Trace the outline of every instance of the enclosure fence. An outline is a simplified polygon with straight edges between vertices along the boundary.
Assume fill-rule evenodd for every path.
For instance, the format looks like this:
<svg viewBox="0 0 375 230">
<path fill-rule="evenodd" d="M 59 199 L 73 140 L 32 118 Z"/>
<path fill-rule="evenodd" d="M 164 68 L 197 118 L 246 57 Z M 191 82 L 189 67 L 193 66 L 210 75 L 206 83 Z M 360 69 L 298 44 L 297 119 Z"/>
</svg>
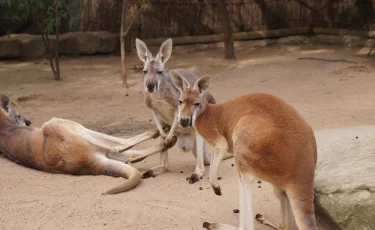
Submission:
<svg viewBox="0 0 375 230">
<path fill-rule="evenodd" d="M 303 27 L 317 27 L 368 31 L 375 23 L 375 0 L 227 0 L 227 6 L 234 32 L 249 32 L 263 30 L 272 30 Z M 216 0 L 151 0 L 151 9 L 144 11 L 132 27 L 129 35 L 145 38 L 150 38 L 194 36 L 217 34 L 222 32 L 221 21 L 218 13 Z M 122 0 L 85 0 L 81 12 L 81 22 L 80 31 L 96 31 L 103 30 L 111 32 L 119 32 L 121 25 L 121 14 Z M 132 1 L 127 1 L 127 22 L 132 16 L 131 7 Z"/>
</svg>

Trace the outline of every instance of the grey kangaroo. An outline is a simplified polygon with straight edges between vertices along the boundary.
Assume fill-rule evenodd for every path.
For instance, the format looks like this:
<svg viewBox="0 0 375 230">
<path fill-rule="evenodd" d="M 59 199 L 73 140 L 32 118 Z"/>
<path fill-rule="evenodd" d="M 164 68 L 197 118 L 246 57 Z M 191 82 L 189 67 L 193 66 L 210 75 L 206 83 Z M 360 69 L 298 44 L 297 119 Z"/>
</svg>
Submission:
<svg viewBox="0 0 375 230">
<path fill-rule="evenodd" d="M 194 183 L 198 181 L 200 177 L 204 175 L 205 170 L 204 166 L 210 163 L 211 154 L 205 151 L 205 141 L 200 137 L 196 137 L 195 132 L 192 126 L 192 119 L 178 119 L 178 108 L 179 98 L 181 93 L 174 85 L 171 80 L 169 72 L 164 69 L 165 64 L 171 56 L 172 48 L 172 39 L 167 39 L 161 46 L 155 58 L 148 49 L 145 43 L 136 38 L 136 45 L 138 57 L 144 64 L 143 72 L 144 84 L 144 97 L 146 104 L 151 110 L 157 127 L 161 135 L 165 142 L 169 142 L 175 134 L 178 138 L 178 145 L 184 152 L 192 151 L 193 155 L 197 158 L 195 172 L 189 178 L 189 183 Z M 160 152 L 161 156 L 161 164 L 152 168 L 146 172 L 142 177 L 145 178 L 167 171 L 169 166 L 168 157 L 168 151 Z M 185 69 L 173 69 L 185 76 L 188 81 L 192 86 L 199 77 Z M 204 96 L 209 104 L 215 104 L 216 102 L 213 96 L 207 91 Z M 128 160 L 134 162 L 144 159 L 147 155 L 139 156 L 136 155 Z M 169 129 L 168 136 L 163 130 Z M 197 151 L 197 148 L 201 148 L 203 151 Z M 198 103 L 193 106 L 200 106 Z"/>
</svg>

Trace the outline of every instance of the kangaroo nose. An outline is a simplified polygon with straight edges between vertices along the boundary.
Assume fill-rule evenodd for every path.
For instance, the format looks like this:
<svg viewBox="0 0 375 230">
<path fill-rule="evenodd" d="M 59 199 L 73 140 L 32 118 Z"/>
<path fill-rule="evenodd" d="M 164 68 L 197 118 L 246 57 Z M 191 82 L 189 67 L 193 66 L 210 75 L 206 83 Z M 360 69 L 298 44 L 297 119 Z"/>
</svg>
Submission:
<svg viewBox="0 0 375 230">
<path fill-rule="evenodd" d="M 190 119 L 188 118 L 181 118 L 180 121 L 181 126 L 184 127 L 188 127 L 190 124 Z"/>
<path fill-rule="evenodd" d="M 155 83 L 150 83 L 152 84 L 147 84 L 147 88 L 149 92 L 153 92 L 153 91 L 155 87 Z"/>
</svg>

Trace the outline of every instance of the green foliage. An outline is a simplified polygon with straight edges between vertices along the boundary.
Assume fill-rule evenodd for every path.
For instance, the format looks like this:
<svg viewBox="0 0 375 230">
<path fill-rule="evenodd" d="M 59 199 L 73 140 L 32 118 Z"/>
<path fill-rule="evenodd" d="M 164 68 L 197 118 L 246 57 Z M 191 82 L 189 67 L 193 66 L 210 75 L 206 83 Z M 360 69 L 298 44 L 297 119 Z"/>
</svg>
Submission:
<svg viewBox="0 0 375 230">
<path fill-rule="evenodd" d="M 57 3 L 59 9 L 59 16 L 58 20 L 68 20 L 71 27 L 80 22 L 77 17 L 73 17 L 70 13 L 74 9 L 79 9 L 82 2 L 82 0 L 0 0 L 0 7 L 4 7 L 6 10 L 4 17 L 8 22 L 7 25 L 18 25 L 26 21 L 31 20 L 37 25 L 43 34 L 50 34 L 54 33 L 56 23 L 55 8 Z M 10 26 L 10 28 L 6 28 L 9 34 L 11 33 L 17 28 Z"/>
</svg>

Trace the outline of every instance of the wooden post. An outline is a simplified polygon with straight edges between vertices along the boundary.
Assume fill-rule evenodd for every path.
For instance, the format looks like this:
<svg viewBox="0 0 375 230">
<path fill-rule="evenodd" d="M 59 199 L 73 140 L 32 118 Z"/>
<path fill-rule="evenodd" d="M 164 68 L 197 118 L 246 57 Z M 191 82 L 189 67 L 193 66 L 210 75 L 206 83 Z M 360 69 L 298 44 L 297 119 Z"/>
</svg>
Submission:
<svg viewBox="0 0 375 230">
<path fill-rule="evenodd" d="M 218 10 L 221 18 L 223 29 L 224 36 L 225 54 L 225 58 L 230 59 L 235 59 L 235 55 L 233 42 L 232 31 L 229 15 L 226 5 L 226 0 L 218 0 L 217 2 L 218 6 Z"/>
<path fill-rule="evenodd" d="M 55 12 L 56 30 L 56 36 L 55 53 L 55 63 L 56 71 L 55 80 L 61 80 L 60 74 L 59 61 L 59 30 L 60 22 L 59 11 L 59 7 L 58 0 L 57 0 L 55 6 Z"/>
<path fill-rule="evenodd" d="M 126 67 L 125 58 L 125 38 L 126 34 L 125 27 L 125 18 L 126 4 L 126 0 L 123 0 L 122 10 L 121 21 L 121 26 L 120 39 L 121 57 L 122 75 L 122 81 L 123 85 L 125 88 L 129 88 L 128 84 L 127 83 Z"/>
</svg>

